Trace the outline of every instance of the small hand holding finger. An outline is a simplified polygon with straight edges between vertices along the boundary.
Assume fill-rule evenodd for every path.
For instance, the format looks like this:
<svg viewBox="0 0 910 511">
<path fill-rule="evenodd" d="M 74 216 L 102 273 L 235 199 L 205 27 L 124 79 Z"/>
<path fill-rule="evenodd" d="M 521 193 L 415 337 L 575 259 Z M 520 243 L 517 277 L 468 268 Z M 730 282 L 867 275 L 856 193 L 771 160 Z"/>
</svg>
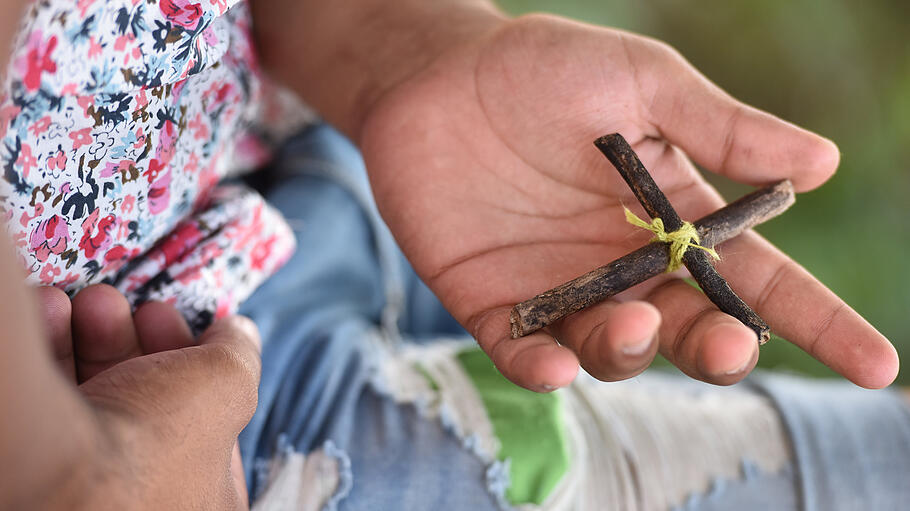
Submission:
<svg viewBox="0 0 910 511">
<path fill-rule="evenodd" d="M 186 321 L 176 308 L 163 302 L 148 302 L 139 306 L 133 316 L 134 326 L 142 352 L 146 354 L 150 354 L 192 346 L 194 342 L 192 333 Z"/>
<path fill-rule="evenodd" d="M 96 284 L 82 290 L 72 299 L 72 326 L 77 376 L 80 383 L 88 380 L 105 370 L 119 363 L 141 355 L 142 353 L 134 326 L 131 306 L 124 296 L 114 287 L 104 284 Z"/>
<path fill-rule="evenodd" d="M 72 307 L 70 299 L 63 290 L 53 287 L 41 287 L 36 290 L 36 296 L 38 303 L 38 309 L 42 316 L 45 332 L 51 346 L 53 355 L 67 379 L 75 383 L 77 380 L 71 322 L 72 312 Z"/>
</svg>

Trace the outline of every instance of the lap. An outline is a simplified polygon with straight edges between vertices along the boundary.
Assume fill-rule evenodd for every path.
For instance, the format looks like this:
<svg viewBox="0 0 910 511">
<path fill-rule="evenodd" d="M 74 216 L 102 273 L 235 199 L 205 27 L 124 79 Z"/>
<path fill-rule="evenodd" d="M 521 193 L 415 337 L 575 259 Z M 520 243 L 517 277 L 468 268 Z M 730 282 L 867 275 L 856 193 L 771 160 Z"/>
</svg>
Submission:
<svg viewBox="0 0 910 511">
<path fill-rule="evenodd" d="M 315 127 L 288 145 L 263 186 L 267 199 L 286 215 L 298 239 L 298 251 L 284 269 L 259 289 L 241 309 L 259 324 L 264 340 L 260 408 L 240 438 L 251 489 L 263 507 L 284 470 L 297 470 L 289 484 L 315 507 L 327 501 L 341 509 L 493 509 L 514 504 L 547 509 L 854 509 L 858 501 L 886 510 L 910 497 L 904 483 L 910 458 L 910 418 L 902 401 L 888 393 L 862 391 L 851 386 L 763 374 L 736 388 L 715 388 L 675 375 L 650 374 L 626 382 L 606 384 L 583 377 L 568 388 L 550 395 L 532 394 L 504 381 L 410 269 L 376 212 L 357 150 L 329 128 Z"/>
</svg>

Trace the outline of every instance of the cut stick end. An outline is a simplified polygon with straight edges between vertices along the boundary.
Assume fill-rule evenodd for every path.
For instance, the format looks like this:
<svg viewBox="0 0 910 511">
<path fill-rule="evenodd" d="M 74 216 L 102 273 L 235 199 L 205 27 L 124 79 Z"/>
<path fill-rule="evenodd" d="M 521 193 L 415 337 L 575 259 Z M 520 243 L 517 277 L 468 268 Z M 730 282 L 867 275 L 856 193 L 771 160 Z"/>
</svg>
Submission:
<svg viewBox="0 0 910 511">
<path fill-rule="evenodd" d="M 628 144 L 622 135 L 618 133 L 613 133 L 605 135 L 598 138 L 594 141 L 594 145 L 600 148 L 608 148 L 614 146 L 618 143 L 622 144 L 627 146 Z"/>
<path fill-rule="evenodd" d="M 764 330 L 759 334 L 758 339 L 758 341 L 760 346 L 766 344 L 770 339 L 771 338 L 770 331 L 766 330 Z"/>
<path fill-rule="evenodd" d="M 796 194 L 794 186 L 789 179 L 785 179 L 771 186 L 772 188 L 777 191 L 786 196 L 786 199 L 781 201 L 781 203 L 779 207 L 781 212 L 787 209 L 795 203 L 796 199 Z"/>
<path fill-rule="evenodd" d="M 511 311 L 510 316 L 511 338 L 516 339 L 524 336 L 522 325 L 521 316 L 516 305 Z"/>
<path fill-rule="evenodd" d="M 795 195 L 795 190 L 793 185 L 790 179 L 784 179 L 773 186 L 776 188 L 786 193 L 791 195 Z"/>
</svg>

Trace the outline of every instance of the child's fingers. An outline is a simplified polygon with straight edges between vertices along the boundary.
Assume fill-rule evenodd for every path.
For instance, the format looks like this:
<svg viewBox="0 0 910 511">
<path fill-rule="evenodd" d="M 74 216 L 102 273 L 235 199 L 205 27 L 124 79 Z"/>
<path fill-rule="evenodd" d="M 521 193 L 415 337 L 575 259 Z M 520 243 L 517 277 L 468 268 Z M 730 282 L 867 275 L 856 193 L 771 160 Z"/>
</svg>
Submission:
<svg viewBox="0 0 910 511">
<path fill-rule="evenodd" d="M 70 300 L 66 293 L 56 287 L 42 287 L 37 289 L 36 294 L 44 325 L 44 329 L 50 343 L 53 355 L 67 378 L 74 382 L 76 381 L 73 341 L 71 326 L 72 309 Z"/>
<path fill-rule="evenodd" d="M 174 307 L 162 302 L 149 302 L 139 306 L 134 315 L 134 326 L 138 337 L 138 341 L 143 353 L 148 354 L 187 347 L 194 344 L 193 335 L 186 321 Z"/>
<path fill-rule="evenodd" d="M 84 382 L 99 373 L 119 363 L 142 354 L 134 326 L 131 307 L 125 297 L 118 290 L 108 285 L 100 284 L 87 287 L 77 294 L 72 301 L 73 328 L 76 371 L 80 382 Z"/>
</svg>

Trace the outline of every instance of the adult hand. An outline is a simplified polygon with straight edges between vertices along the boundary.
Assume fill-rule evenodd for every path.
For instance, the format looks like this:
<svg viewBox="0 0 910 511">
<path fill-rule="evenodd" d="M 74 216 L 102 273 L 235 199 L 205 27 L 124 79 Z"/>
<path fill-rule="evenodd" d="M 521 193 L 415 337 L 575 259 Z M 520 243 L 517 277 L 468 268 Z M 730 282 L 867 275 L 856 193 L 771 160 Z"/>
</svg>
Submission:
<svg viewBox="0 0 910 511">
<path fill-rule="evenodd" d="M 650 236 L 625 223 L 621 205 L 637 205 L 632 193 L 591 142 L 600 135 L 618 131 L 629 141 L 683 218 L 693 220 L 723 205 L 721 197 L 701 177 L 685 154 L 709 170 L 755 186 L 789 177 L 799 192 L 818 187 L 836 171 L 839 155 L 834 143 L 738 102 L 711 83 L 666 44 L 629 33 L 537 15 L 501 23 L 500 27 L 449 48 L 413 75 L 399 82 L 372 104 L 358 133 L 380 211 L 416 270 L 459 321 L 469 329 L 505 376 L 528 389 L 547 390 L 569 384 L 579 365 L 603 380 L 625 379 L 644 370 L 658 350 L 691 377 L 725 385 L 743 379 L 759 358 L 755 333 L 715 308 L 700 292 L 673 276 L 657 278 L 528 337 L 512 340 L 509 334 L 509 307 L 601 265 L 645 243 Z M 717 266 L 736 292 L 770 324 L 772 330 L 862 387 L 884 387 L 897 375 L 897 352 L 883 336 L 805 270 L 752 231 L 720 247 L 723 259 Z"/>
<path fill-rule="evenodd" d="M 53 354 L 68 382 L 37 364 L 29 371 L 46 390 L 28 401 L 19 423 L 0 429 L 0 450 L 8 467 L 17 466 L 15 471 L 4 471 L 0 509 L 247 509 L 247 495 L 235 439 L 255 410 L 259 372 L 258 335 L 255 326 L 247 319 L 236 317 L 218 321 L 194 343 L 189 328 L 174 307 L 154 302 L 140 307 L 134 315 L 124 297 L 112 287 L 101 285 L 84 289 L 72 301 L 62 292 L 51 287 L 38 290 L 39 302 Z M 25 315 L 19 325 L 3 323 L 2 336 L 20 343 L 40 343 L 44 340 Z M 41 424 L 28 419 L 41 417 Z"/>
<path fill-rule="evenodd" d="M 819 186 L 835 171 L 840 155 L 831 142 L 736 101 L 712 84 L 666 44 L 636 35 L 537 14 L 509 21 L 485 0 L 353 0 L 343 3 L 285 0 L 251 3 L 262 65 L 361 146 L 381 213 L 413 266 L 460 322 L 469 329 L 505 376 L 528 389 L 547 390 L 567 384 L 576 374 L 579 362 L 593 375 L 606 381 L 631 377 L 645 368 L 658 350 L 690 376 L 724 385 L 744 378 L 759 356 L 754 333 L 717 309 L 703 295 L 673 276 L 657 278 L 526 338 L 509 339 L 510 306 L 604 264 L 648 241 L 649 235 L 625 223 L 621 204 L 637 208 L 635 197 L 591 142 L 601 135 L 618 131 L 631 143 L 684 220 L 693 220 L 723 205 L 720 197 L 701 177 L 685 154 L 707 169 L 755 186 L 789 177 L 800 192 Z M 751 231 L 721 246 L 718 270 L 779 334 L 861 386 L 882 387 L 893 381 L 898 367 L 896 352 L 884 337 L 796 263 Z"/>
</svg>

